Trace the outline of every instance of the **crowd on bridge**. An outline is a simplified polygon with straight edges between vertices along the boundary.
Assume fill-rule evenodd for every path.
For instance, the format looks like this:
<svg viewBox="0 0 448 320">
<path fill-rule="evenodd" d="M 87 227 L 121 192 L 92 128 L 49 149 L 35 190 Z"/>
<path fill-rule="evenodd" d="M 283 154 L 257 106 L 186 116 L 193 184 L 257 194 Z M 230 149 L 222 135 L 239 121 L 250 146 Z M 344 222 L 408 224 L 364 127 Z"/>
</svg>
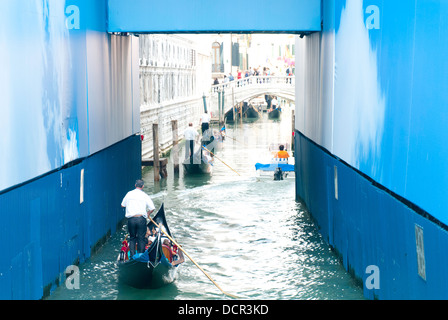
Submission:
<svg viewBox="0 0 448 320">
<path fill-rule="evenodd" d="M 267 78 L 256 78 L 257 83 L 269 83 L 270 79 L 267 77 L 275 76 L 281 76 L 281 74 L 277 74 L 277 72 L 271 72 L 270 67 L 263 67 L 259 66 L 258 68 L 254 68 L 250 67 L 249 70 L 242 70 L 238 69 L 236 77 L 237 83 L 237 87 L 252 83 L 250 77 L 265 77 Z M 221 83 L 216 76 L 213 82 L 213 85 L 223 84 L 225 88 L 227 84 L 235 80 L 235 77 L 230 72 L 228 75 L 224 75 L 223 80 L 222 78 Z M 293 76 L 293 68 L 288 66 L 285 71 L 284 76 Z"/>
</svg>

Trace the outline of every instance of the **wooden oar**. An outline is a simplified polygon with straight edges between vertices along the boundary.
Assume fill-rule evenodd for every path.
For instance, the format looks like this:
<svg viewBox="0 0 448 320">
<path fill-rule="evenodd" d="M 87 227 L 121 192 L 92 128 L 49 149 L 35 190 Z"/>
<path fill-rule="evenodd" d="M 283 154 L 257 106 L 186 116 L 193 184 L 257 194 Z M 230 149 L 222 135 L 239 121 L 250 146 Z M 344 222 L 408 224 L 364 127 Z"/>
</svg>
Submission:
<svg viewBox="0 0 448 320">
<path fill-rule="evenodd" d="M 157 227 L 163 232 L 165 236 L 166 236 L 183 252 L 207 277 L 222 293 L 230 297 L 237 299 L 239 299 L 237 296 L 230 294 L 226 292 L 205 272 L 194 260 L 175 240 L 161 228 L 159 226 L 150 216 L 149 218 L 155 225 Z"/>
<path fill-rule="evenodd" d="M 207 151 L 212 155 L 215 157 L 228 167 L 233 171 L 239 175 L 240 176 L 241 176 L 240 174 L 228 165 L 222 160 L 219 158 L 212 152 L 206 148 L 207 147 L 202 146 L 203 149 Z"/>
<path fill-rule="evenodd" d="M 235 141 L 242 144 L 247 147 L 248 145 L 245 143 L 241 142 L 234 138 L 230 136 L 226 135 L 226 137 L 230 138 Z"/>
</svg>

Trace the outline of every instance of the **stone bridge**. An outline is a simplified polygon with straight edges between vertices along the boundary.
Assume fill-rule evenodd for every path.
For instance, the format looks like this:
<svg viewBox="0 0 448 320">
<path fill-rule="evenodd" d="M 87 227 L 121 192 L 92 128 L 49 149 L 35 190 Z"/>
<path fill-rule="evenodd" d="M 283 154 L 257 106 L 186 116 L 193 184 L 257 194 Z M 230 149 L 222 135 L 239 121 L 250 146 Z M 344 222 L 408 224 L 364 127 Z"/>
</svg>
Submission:
<svg viewBox="0 0 448 320">
<path fill-rule="evenodd" d="M 268 95 L 272 95 L 286 99 L 286 100 L 295 101 L 295 76 L 253 76 L 237 80 L 212 86 L 206 101 L 207 105 L 207 110 L 211 113 L 212 121 L 219 121 L 224 118 L 223 116 L 235 106 L 244 101 L 248 102 L 252 99 L 261 96 Z"/>
</svg>

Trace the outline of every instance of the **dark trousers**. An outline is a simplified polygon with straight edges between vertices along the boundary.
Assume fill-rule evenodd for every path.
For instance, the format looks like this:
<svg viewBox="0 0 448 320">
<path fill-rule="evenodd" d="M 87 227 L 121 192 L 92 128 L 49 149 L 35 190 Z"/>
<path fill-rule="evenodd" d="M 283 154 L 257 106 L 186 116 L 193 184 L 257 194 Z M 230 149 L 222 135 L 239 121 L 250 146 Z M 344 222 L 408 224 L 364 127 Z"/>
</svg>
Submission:
<svg viewBox="0 0 448 320">
<path fill-rule="evenodd" d="M 203 123 L 201 124 L 202 134 L 208 129 L 209 129 L 209 123 L 207 122 L 208 123 Z"/>
<path fill-rule="evenodd" d="M 142 254 L 145 250 L 145 246 L 147 241 L 145 237 L 147 228 L 146 227 L 146 218 L 142 216 L 140 217 L 136 217 L 128 218 L 129 245 L 131 257 L 135 254 L 135 248 L 137 243 L 137 252 Z"/>
<path fill-rule="evenodd" d="M 185 149 L 185 159 L 190 159 L 190 163 L 193 164 L 194 146 L 194 140 L 186 140 Z"/>
</svg>

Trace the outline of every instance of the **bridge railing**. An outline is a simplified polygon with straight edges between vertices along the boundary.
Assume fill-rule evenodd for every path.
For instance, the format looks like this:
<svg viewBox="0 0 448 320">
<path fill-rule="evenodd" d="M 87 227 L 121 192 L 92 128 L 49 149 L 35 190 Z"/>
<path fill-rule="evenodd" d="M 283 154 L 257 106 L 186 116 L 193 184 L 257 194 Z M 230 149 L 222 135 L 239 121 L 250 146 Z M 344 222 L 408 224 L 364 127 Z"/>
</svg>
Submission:
<svg viewBox="0 0 448 320">
<path fill-rule="evenodd" d="M 249 96 L 255 96 L 259 93 L 265 92 L 288 91 L 294 92 L 295 84 L 295 76 L 253 76 L 214 85 L 211 86 L 209 97 L 207 103 L 207 109 L 211 112 L 213 120 L 221 117 L 235 105 L 245 100 Z"/>
<path fill-rule="evenodd" d="M 214 85 L 211 86 L 211 94 L 216 93 L 220 91 L 227 90 L 232 88 L 237 89 L 247 89 L 248 86 L 258 86 L 256 87 L 266 86 L 268 87 L 274 85 L 291 86 L 295 86 L 295 76 L 252 76 L 244 78 Z"/>
</svg>

